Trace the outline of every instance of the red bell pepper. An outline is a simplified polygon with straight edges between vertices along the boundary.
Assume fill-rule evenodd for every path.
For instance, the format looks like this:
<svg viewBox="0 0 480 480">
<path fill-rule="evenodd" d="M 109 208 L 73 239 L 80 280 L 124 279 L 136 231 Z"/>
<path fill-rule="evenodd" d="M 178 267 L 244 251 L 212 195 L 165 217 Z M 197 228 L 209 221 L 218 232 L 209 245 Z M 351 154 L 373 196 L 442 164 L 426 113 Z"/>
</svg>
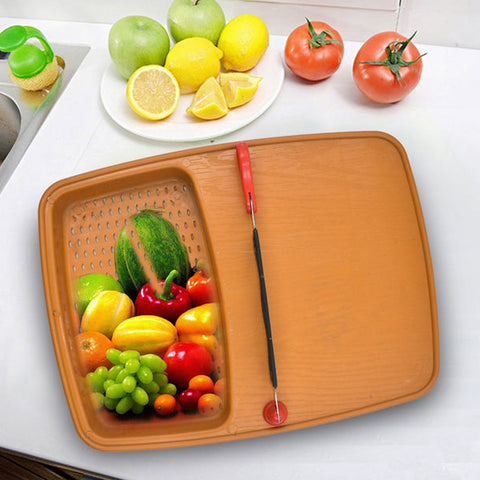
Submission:
<svg viewBox="0 0 480 480">
<path fill-rule="evenodd" d="M 187 310 L 191 308 L 192 304 L 190 296 L 186 289 L 173 283 L 173 279 L 179 274 L 176 270 L 172 270 L 164 281 L 160 281 L 159 285 L 162 289 L 159 293 L 150 282 L 143 286 L 137 296 L 135 302 L 136 315 L 155 315 L 164 318 L 175 324 L 178 317 Z"/>
<path fill-rule="evenodd" d="M 197 265 L 196 270 L 193 276 L 189 278 L 186 285 L 186 289 L 190 296 L 194 307 L 208 303 L 216 302 L 216 294 L 215 285 L 213 280 L 203 263 L 200 260 Z"/>
</svg>

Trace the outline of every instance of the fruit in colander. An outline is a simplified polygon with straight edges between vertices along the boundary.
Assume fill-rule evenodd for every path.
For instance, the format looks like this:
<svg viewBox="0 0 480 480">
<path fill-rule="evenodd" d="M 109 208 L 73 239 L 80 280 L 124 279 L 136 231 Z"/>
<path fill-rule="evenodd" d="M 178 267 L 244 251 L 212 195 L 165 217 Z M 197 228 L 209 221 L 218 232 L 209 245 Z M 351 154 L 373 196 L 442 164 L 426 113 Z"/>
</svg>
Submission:
<svg viewBox="0 0 480 480">
<path fill-rule="evenodd" d="M 115 263 L 118 279 L 124 290 L 134 300 L 142 287 L 151 280 L 164 280 L 174 268 L 179 273 L 175 280 L 178 285 L 185 286 L 191 271 L 187 250 L 180 237 L 174 225 L 162 216 L 159 212 L 152 210 L 144 210 L 131 216 L 127 225 L 120 230 L 115 249 Z"/>
</svg>

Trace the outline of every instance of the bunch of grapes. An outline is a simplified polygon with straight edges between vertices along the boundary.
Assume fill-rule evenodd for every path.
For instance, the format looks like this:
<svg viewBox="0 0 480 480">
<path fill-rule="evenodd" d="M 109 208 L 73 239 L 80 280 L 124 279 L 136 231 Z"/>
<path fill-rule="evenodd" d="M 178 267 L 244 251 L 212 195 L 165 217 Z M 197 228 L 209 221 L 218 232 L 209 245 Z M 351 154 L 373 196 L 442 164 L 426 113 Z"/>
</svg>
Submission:
<svg viewBox="0 0 480 480">
<path fill-rule="evenodd" d="M 176 385 L 168 382 L 168 378 L 165 372 L 166 364 L 160 356 L 153 354 L 141 354 L 135 350 L 122 351 L 112 348 L 106 351 L 107 358 L 114 365 L 109 369 L 104 366 L 97 367 L 95 371 L 88 373 L 86 379 L 98 402 L 109 410 L 114 411 L 121 415 L 125 414 L 130 411 L 136 414 L 142 413 L 147 406 L 153 406 L 155 399 L 161 394 L 176 395 Z"/>
</svg>

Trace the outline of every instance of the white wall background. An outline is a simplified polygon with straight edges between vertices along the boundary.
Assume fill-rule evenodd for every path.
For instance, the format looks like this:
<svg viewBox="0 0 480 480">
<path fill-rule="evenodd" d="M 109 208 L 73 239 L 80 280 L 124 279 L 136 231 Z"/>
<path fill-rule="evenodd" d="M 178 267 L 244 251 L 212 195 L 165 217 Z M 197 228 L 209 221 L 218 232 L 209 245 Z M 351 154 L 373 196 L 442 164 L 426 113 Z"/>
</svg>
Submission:
<svg viewBox="0 0 480 480">
<path fill-rule="evenodd" d="M 416 43 L 464 47 L 469 48 L 480 48 L 480 36 L 477 31 L 480 26 L 480 3 L 476 0 L 281 0 L 218 0 L 223 8 L 228 19 L 242 13 L 253 13 L 262 17 L 267 24 L 272 34 L 286 35 L 297 26 L 304 22 L 306 16 L 311 20 L 321 20 L 329 23 L 340 32 L 345 40 L 363 41 L 375 33 L 385 30 L 396 30 L 407 36 L 417 30 Z M 172 0 L 41 0 L 23 0 L 19 2 L 8 0 L 0 0 L 0 16 L 5 17 L 110 23 L 128 14 L 141 14 L 154 17 L 165 25 L 166 13 Z"/>
</svg>

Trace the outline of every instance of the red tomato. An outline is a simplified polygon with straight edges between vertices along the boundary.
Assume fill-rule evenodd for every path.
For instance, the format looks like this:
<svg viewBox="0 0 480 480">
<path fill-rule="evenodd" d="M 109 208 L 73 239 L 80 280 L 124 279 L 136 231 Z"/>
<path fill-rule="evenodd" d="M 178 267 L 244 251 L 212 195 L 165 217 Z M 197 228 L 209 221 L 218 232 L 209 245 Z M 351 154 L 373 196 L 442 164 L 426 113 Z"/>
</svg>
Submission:
<svg viewBox="0 0 480 480">
<path fill-rule="evenodd" d="M 367 98 L 378 103 L 395 103 L 407 96 L 418 84 L 421 76 L 423 64 L 420 53 L 412 42 L 413 34 L 409 39 L 395 32 L 383 32 L 375 35 L 366 41 L 361 47 L 356 56 L 353 66 L 353 75 L 356 85 Z"/>
<path fill-rule="evenodd" d="M 344 50 L 343 40 L 338 32 L 325 23 L 321 22 L 310 22 L 307 18 L 307 23 L 300 26 L 293 30 L 287 39 L 285 50 L 285 60 L 288 67 L 298 76 L 307 80 L 316 81 L 322 80 L 327 78 L 337 71 L 343 58 Z"/>
<path fill-rule="evenodd" d="M 207 349 L 203 346 L 193 342 L 177 342 L 170 346 L 166 352 L 163 358 L 167 365 L 166 372 L 169 382 L 175 384 L 179 390 L 186 389 L 191 378 L 197 375 L 205 375 L 210 376 L 213 366 L 213 361 L 211 356 Z"/>
</svg>

